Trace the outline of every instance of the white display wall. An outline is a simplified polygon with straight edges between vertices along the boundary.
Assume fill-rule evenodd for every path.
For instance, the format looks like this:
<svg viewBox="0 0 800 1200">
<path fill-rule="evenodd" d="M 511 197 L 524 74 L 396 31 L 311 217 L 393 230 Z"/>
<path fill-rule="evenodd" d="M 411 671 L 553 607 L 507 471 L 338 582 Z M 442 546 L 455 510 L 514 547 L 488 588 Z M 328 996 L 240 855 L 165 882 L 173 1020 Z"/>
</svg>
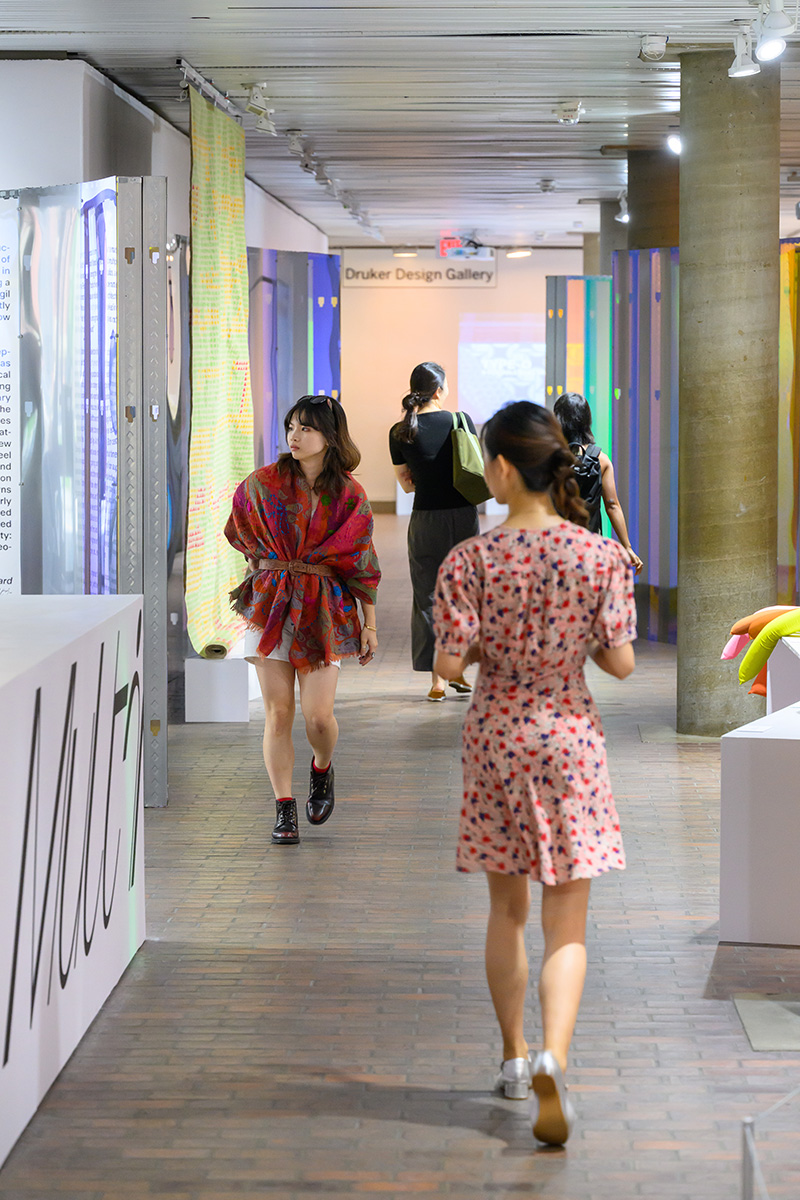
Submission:
<svg viewBox="0 0 800 1200">
<path fill-rule="evenodd" d="M 3 764 L 0 853 L 0 1153 L 1 1164 L 145 938 L 142 803 L 142 599 L 128 596 L 28 596 L 0 600 L 0 752 Z"/>
</svg>

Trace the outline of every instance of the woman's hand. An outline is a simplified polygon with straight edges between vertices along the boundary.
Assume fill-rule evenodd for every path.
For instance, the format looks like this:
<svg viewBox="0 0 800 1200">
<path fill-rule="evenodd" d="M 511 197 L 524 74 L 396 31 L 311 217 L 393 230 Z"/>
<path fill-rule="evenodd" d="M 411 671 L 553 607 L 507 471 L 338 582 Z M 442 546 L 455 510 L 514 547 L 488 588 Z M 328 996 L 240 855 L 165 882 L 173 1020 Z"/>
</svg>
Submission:
<svg viewBox="0 0 800 1200">
<path fill-rule="evenodd" d="M 478 641 L 471 644 L 464 658 L 463 663 L 464 668 L 472 664 L 482 662 L 482 652 L 480 644 Z"/>
<path fill-rule="evenodd" d="M 368 664 L 373 659 L 378 646 L 377 632 L 362 626 L 360 637 L 360 646 L 359 663 L 363 666 Z"/>
<path fill-rule="evenodd" d="M 643 568 L 643 562 L 636 553 L 631 546 L 626 546 L 626 552 L 633 567 L 635 575 L 638 575 Z"/>
</svg>

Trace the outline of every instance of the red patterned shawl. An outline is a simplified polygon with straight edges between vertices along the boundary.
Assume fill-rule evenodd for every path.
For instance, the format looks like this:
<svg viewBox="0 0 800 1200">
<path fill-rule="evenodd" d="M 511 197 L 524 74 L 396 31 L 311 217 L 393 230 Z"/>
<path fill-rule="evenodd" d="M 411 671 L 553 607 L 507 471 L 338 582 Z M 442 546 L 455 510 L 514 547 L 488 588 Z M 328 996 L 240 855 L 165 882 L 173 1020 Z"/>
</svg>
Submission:
<svg viewBox="0 0 800 1200">
<path fill-rule="evenodd" d="M 372 542 L 373 517 L 364 488 L 348 475 L 339 498 L 322 493 L 312 517 L 312 494 L 306 481 L 273 463 L 250 474 L 237 488 L 225 534 L 232 546 L 251 559 L 299 560 L 333 569 L 336 578 L 311 574 L 292 575 L 289 571 L 256 570 L 231 594 L 232 606 L 253 627 L 264 629 L 258 648 L 259 656 L 267 656 L 280 642 L 284 623 L 288 616 L 295 631 L 289 654 L 291 664 L 301 672 L 328 665 L 333 659 L 359 654 L 361 627 L 354 596 L 374 605 L 381 572 Z"/>
</svg>

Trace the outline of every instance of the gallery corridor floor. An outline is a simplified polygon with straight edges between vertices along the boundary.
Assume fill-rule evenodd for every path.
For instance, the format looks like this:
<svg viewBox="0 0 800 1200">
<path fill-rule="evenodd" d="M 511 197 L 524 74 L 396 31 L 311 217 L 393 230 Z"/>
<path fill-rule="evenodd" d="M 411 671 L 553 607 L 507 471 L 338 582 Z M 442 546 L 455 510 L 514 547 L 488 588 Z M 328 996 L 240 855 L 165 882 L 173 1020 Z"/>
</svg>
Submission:
<svg viewBox="0 0 800 1200">
<path fill-rule="evenodd" d="M 272 806 L 263 775 L 257 705 L 249 726 L 175 726 L 171 731 L 170 805 L 146 819 L 149 938 L 0 1172 L 2 1200 L 238 1200 L 242 1197 L 299 1200 L 323 1197 L 538 1197 L 542 1200 L 726 1200 L 739 1195 L 740 1119 L 763 1111 L 800 1082 L 800 1053 L 753 1053 L 730 998 L 742 989 L 800 993 L 800 950 L 717 947 L 719 745 L 674 738 L 674 649 L 639 643 L 638 671 L 622 684 L 590 670 L 603 717 L 630 868 L 594 884 L 590 920 L 588 981 L 568 1079 L 581 1118 L 566 1151 L 535 1147 L 527 1104 L 491 1095 L 500 1048 L 482 969 L 486 881 L 452 869 L 460 787 L 459 734 L 465 702 L 425 703 L 426 678 L 409 670 L 409 594 L 402 519 L 385 516 L 377 520 L 376 540 L 385 573 L 379 599 L 380 649 L 372 666 L 345 665 L 340 686 L 336 814 L 321 830 L 302 824 L 300 847 L 271 847 Z M 758 1137 L 771 1197 L 800 1195 L 800 1104 L 784 1108 Z M 302 798 L 309 760 L 298 721 L 297 791 Z M 533 966 L 542 943 L 534 920 L 528 935 Z M 538 1012 L 531 988 L 529 1037 L 536 1046 Z"/>
</svg>

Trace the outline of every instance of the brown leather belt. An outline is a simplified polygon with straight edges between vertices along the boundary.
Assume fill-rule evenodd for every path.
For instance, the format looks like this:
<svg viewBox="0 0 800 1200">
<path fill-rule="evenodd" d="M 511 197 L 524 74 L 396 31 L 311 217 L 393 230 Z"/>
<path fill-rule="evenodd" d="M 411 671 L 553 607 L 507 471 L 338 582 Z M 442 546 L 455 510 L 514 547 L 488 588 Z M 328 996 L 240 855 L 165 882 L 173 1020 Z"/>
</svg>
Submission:
<svg viewBox="0 0 800 1200">
<path fill-rule="evenodd" d="M 259 570 L 282 571 L 287 571 L 293 576 L 306 574 L 332 578 L 336 578 L 336 574 L 331 568 L 321 564 L 308 563 L 301 560 L 284 561 L 272 559 L 261 559 L 259 563 Z"/>
</svg>

